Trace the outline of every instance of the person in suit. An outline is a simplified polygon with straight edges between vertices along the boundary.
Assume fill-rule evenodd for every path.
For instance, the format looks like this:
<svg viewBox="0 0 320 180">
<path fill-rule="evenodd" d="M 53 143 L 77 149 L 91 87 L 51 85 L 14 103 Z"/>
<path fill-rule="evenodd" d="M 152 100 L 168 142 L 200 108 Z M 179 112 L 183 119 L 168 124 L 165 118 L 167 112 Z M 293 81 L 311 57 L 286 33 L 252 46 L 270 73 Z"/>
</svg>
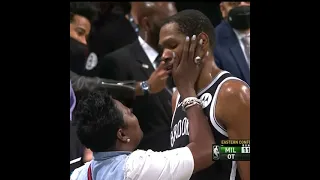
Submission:
<svg viewBox="0 0 320 180">
<path fill-rule="evenodd" d="M 250 2 L 220 2 L 220 8 L 223 19 L 221 23 L 215 28 L 216 32 L 216 46 L 214 49 L 214 55 L 217 66 L 222 69 L 228 71 L 233 75 L 243 80 L 250 85 Z"/>
<path fill-rule="evenodd" d="M 97 19 L 93 24 L 93 31 L 90 35 L 89 40 L 89 47 L 90 51 L 95 53 L 99 61 L 105 55 L 134 42 L 138 37 L 129 20 L 125 16 L 130 10 L 130 3 L 128 2 L 121 3 L 115 2 L 98 2 L 98 6 L 100 10 L 99 15 Z"/>
<path fill-rule="evenodd" d="M 169 149 L 170 131 L 170 126 L 172 113 L 171 106 L 171 96 L 172 92 L 170 88 L 163 89 L 158 87 L 161 83 L 167 84 L 166 80 L 169 76 L 170 70 L 166 66 L 164 62 L 159 63 L 161 60 L 161 53 L 158 48 L 158 44 L 160 28 L 163 20 L 172 15 L 176 14 L 176 8 L 172 2 L 134 2 L 138 6 L 137 17 L 139 28 L 139 37 L 135 42 L 105 56 L 98 64 L 99 72 L 99 77 L 113 79 L 122 81 L 127 80 L 143 81 L 140 83 L 140 87 L 144 92 L 144 96 L 140 96 L 136 98 L 132 105 L 133 111 L 138 118 L 142 129 L 144 133 L 144 137 L 141 142 L 138 148 L 146 150 L 151 149 L 155 151 L 161 151 Z M 162 75 L 161 81 L 156 83 L 152 74 L 159 74 L 159 69 L 164 68 L 166 71 L 157 76 Z"/>
</svg>

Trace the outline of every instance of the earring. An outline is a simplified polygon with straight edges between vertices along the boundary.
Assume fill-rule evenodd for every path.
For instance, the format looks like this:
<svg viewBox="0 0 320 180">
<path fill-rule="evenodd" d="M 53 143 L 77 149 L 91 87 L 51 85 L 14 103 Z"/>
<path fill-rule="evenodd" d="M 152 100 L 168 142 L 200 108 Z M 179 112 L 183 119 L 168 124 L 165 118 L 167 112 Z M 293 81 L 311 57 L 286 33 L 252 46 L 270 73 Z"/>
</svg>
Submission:
<svg viewBox="0 0 320 180">
<path fill-rule="evenodd" d="M 127 141 L 128 144 L 130 141 L 130 139 L 125 140 Z"/>
<path fill-rule="evenodd" d="M 206 56 L 209 56 L 209 51 L 207 51 Z"/>
</svg>

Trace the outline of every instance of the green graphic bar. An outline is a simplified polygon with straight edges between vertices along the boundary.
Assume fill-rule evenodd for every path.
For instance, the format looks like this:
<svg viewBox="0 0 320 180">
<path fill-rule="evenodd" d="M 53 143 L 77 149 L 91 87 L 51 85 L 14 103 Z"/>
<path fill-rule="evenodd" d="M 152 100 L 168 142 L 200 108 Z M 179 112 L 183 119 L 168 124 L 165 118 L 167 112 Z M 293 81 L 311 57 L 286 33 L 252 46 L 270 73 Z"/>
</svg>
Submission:
<svg viewBox="0 0 320 180">
<path fill-rule="evenodd" d="M 227 153 L 229 154 L 220 154 L 220 159 L 218 160 L 225 160 L 240 161 L 250 161 L 250 154 L 242 154 L 236 153 L 238 154 L 233 154 Z"/>
<path fill-rule="evenodd" d="M 221 146 L 220 149 L 220 153 L 241 153 L 241 147 L 232 146 L 230 147 Z"/>
</svg>

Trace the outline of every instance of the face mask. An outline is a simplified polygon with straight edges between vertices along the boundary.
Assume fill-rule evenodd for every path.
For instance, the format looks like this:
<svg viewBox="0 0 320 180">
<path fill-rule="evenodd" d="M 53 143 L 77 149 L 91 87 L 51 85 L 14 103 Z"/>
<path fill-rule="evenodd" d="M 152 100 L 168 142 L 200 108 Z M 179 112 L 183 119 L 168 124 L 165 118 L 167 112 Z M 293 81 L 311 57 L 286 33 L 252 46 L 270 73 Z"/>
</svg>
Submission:
<svg viewBox="0 0 320 180">
<path fill-rule="evenodd" d="M 250 6 L 237 6 L 239 7 L 234 7 L 234 8 L 230 10 L 228 17 L 228 21 L 232 28 L 239 30 L 246 30 L 250 28 Z"/>
<path fill-rule="evenodd" d="M 86 69 L 85 68 L 88 55 L 88 47 L 84 44 L 70 37 L 70 70 L 82 76 Z"/>
</svg>

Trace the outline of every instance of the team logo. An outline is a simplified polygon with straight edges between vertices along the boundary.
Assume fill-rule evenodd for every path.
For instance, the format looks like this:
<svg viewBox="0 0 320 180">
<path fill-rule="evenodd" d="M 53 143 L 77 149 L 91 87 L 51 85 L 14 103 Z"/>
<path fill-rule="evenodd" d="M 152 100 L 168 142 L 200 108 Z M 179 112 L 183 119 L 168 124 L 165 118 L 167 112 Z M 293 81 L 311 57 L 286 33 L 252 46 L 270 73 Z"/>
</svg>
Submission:
<svg viewBox="0 0 320 180">
<path fill-rule="evenodd" d="M 204 108 L 205 108 L 211 103 L 212 99 L 212 95 L 210 93 L 207 93 L 203 94 L 200 98 L 201 101 L 202 99 L 203 107 Z"/>
<path fill-rule="evenodd" d="M 87 60 L 85 68 L 88 70 L 92 70 L 97 65 L 98 61 L 97 55 L 93 52 L 91 52 L 88 57 Z"/>
<path fill-rule="evenodd" d="M 213 151 L 212 149 L 213 157 L 212 155 L 213 160 L 219 160 L 220 158 L 220 149 L 219 145 L 213 145 Z"/>
</svg>

